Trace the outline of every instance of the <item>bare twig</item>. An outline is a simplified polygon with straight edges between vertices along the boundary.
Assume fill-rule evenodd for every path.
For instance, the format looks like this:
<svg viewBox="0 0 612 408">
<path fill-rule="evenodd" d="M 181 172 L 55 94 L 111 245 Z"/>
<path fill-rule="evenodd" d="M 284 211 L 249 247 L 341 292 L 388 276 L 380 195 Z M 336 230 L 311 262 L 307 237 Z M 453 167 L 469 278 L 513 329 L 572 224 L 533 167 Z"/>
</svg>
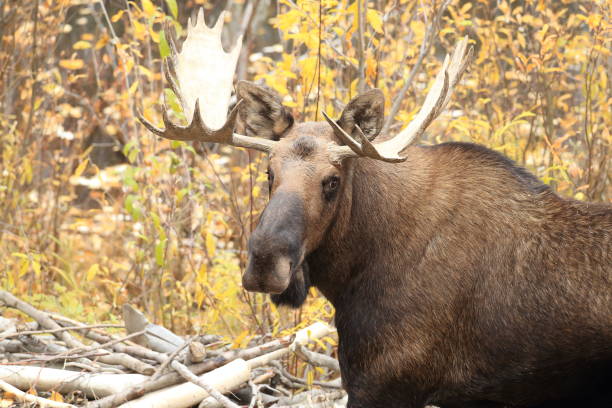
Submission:
<svg viewBox="0 0 612 408">
<path fill-rule="evenodd" d="M 298 384 L 301 386 L 310 384 L 306 380 L 292 375 L 277 361 L 273 361 L 269 363 L 272 365 L 282 377 L 284 377 L 290 381 Z M 342 388 L 341 384 L 337 381 L 324 382 L 322 381 L 312 381 L 311 385 L 315 385 L 326 388 L 338 389 Z"/>
<path fill-rule="evenodd" d="M 5 339 L 22 336 L 23 335 L 50 334 L 51 334 L 63 331 L 76 331 L 87 330 L 95 328 L 124 328 L 124 325 L 112 324 L 97 324 L 93 325 L 73 326 L 61 327 L 56 329 L 36 330 L 20 331 L 14 332 L 0 336 L 0 341 Z"/>
<path fill-rule="evenodd" d="M 182 377 L 191 382 L 201 387 L 211 396 L 221 403 L 224 407 L 229 408 L 239 408 L 239 406 L 231 401 L 226 397 L 208 384 L 201 378 L 192 373 L 188 368 L 179 362 L 174 359 L 171 363 L 171 367 L 179 373 Z"/>
<path fill-rule="evenodd" d="M 0 300 L 8 306 L 19 310 L 28 315 L 38 322 L 43 328 L 54 330 L 53 335 L 64 342 L 69 347 L 84 350 L 94 350 L 95 348 L 88 347 L 76 339 L 66 331 L 57 331 L 62 327 L 56 322 L 50 318 L 48 314 L 37 309 L 9 293 L 5 291 L 0 291 Z M 99 357 L 99 361 L 108 364 L 120 364 L 137 372 L 147 375 L 152 375 L 155 369 L 151 366 L 126 354 L 121 354 L 114 353 Z"/>
<path fill-rule="evenodd" d="M 365 90 L 365 31 L 365 17 L 367 6 L 367 1 L 361 0 L 357 0 L 358 15 L 358 45 L 357 49 L 358 57 L 358 93 L 362 94 Z"/>
<path fill-rule="evenodd" d="M 335 359 L 326 355 L 308 350 L 307 348 L 301 345 L 297 344 L 293 348 L 294 353 L 303 360 L 314 366 L 324 367 L 335 371 L 340 372 L 339 362 Z"/>
<path fill-rule="evenodd" d="M 439 30 L 439 23 L 442 16 L 449 4 L 451 0 L 444 0 L 436 12 L 433 20 L 429 25 L 425 16 L 427 29 L 419 50 L 419 54 L 416 62 L 409 73 L 405 82 L 393 101 L 392 106 L 381 132 L 381 133 L 386 134 L 391 126 L 395 117 L 399 111 L 402 102 L 411 86 L 415 76 L 420 69 L 425 57 L 427 56 L 431 47 L 435 41 L 436 36 Z"/>
<path fill-rule="evenodd" d="M 168 356 L 166 358 L 158 368 L 152 377 L 152 380 L 155 380 L 160 377 L 163 372 L 167 366 L 171 364 L 176 358 L 191 342 L 195 336 L 194 336 L 186 342 L 180 347 L 174 351 Z"/>
<path fill-rule="evenodd" d="M 199 375 L 220 367 L 236 359 L 241 358 L 247 360 L 252 359 L 267 353 L 272 353 L 278 350 L 287 348 L 290 343 L 290 337 L 272 341 L 263 345 L 243 350 L 232 350 L 198 364 L 188 367 L 194 374 Z M 121 404 L 139 397 L 149 392 L 154 391 L 180 383 L 184 378 L 178 373 L 171 372 L 160 376 L 159 378 L 153 381 L 149 380 L 120 392 L 91 403 L 90 408 L 108 408 L 117 406 Z"/>
</svg>

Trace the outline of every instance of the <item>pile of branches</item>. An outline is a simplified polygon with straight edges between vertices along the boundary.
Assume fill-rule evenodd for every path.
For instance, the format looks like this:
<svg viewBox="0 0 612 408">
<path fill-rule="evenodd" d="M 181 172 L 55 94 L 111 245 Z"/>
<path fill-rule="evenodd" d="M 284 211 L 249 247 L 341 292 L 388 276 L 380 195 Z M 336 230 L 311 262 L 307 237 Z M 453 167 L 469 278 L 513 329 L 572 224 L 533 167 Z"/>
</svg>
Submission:
<svg viewBox="0 0 612 408">
<path fill-rule="evenodd" d="M 0 304 L 20 311 L 33 320 L 27 323 L 0 317 L 0 393 L 26 406 L 65 407 L 85 406 L 95 408 L 128 407 L 134 408 L 179 407 L 255 407 L 259 408 L 346 407 L 346 394 L 341 389 L 338 361 L 326 354 L 313 351 L 305 347 L 308 343 L 334 333 L 327 324 L 316 323 L 290 336 L 274 339 L 269 336 L 261 336 L 251 341 L 245 349 L 234 349 L 216 335 L 199 335 L 186 338 L 178 336 L 165 328 L 148 322 L 144 315 L 129 305 L 123 307 L 124 325 L 87 325 L 60 315 L 44 312 L 5 291 L 0 291 Z M 315 367 L 320 381 L 310 381 L 290 374 L 283 363 L 291 354 Z M 109 328 L 116 333 L 118 328 L 125 328 L 126 335 L 109 334 Z"/>
</svg>

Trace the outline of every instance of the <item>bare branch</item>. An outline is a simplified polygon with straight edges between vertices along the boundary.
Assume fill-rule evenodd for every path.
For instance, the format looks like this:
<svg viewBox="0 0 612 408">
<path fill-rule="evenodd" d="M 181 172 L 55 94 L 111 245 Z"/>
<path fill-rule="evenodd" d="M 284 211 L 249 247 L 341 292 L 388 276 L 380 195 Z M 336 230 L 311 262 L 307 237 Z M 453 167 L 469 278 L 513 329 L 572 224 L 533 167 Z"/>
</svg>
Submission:
<svg viewBox="0 0 612 408">
<path fill-rule="evenodd" d="M 358 10 L 357 14 L 358 18 L 358 45 L 357 49 L 358 55 L 358 91 L 361 95 L 365 90 L 365 37 L 365 17 L 367 6 L 367 0 L 357 0 L 357 6 Z"/>
<path fill-rule="evenodd" d="M 431 24 L 426 21 L 427 30 L 422 43 L 421 43 L 417 60 L 410 71 L 404 84 L 394 99 L 387 119 L 382 129 L 381 133 L 386 134 L 394 120 L 395 117 L 399 111 L 402 102 L 407 92 L 412 85 L 414 78 L 419 71 L 426 55 L 428 55 L 431 48 L 439 31 L 439 23 L 442 16 L 449 4 L 451 0 L 445 0 L 437 11 Z"/>
<path fill-rule="evenodd" d="M 0 387 L 3 391 L 8 392 L 14 395 L 18 401 L 29 403 L 34 403 L 42 407 L 59 408 L 77 408 L 74 405 L 42 398 L 22 391 L 0 379 Z"/>
</svg>

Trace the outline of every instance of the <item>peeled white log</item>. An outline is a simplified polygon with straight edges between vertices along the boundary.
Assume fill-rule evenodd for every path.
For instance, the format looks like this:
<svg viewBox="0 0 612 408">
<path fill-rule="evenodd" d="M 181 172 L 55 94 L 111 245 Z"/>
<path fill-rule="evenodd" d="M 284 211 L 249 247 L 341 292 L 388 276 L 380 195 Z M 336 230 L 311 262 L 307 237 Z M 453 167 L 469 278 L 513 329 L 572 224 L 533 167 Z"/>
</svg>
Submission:
<svg viewBox="0 0 612 408">
<path fill-rule="evenodd" d="M 116 393 L 147 380 L 149 377 L 138 374 L 123 374 L 85 373 L 58 369 L 29 366 L 7 365 L 0 365 L 0 379 L 22 390 L 27 390 L 33 387 L 40 391 L 47 391 L 54 390 L 61 393 L 65 393 L 77 390 L 84 392 L 89 398 L 99 398 Z"/>
<path fill-rule="evenodd" d="M 28 403 L 32 403 L 36 404 L 42 408 L 77 408 L 74 405 L 42 398 L 34 395 L 29 394 L 20 390 L 13 386 L 1 380 L 0 381 L 0 389 L 4 391 L 15 395 L 17 401 Z"/>
<path fill-rule="evenodd" d="M 120 406 L 120 408 L 187 408 L 197 404 L 208 396 L 208 393 L 202 388 L 192 383 L 188 382 L 146 394 L 142 397 L 126 403 Z M 210 386 L 221 393 L 226 393 L 248 381 L 250 376 L 250 368 L 246 361 L 242 359 L 237 359 L 219 368 L 202 375 L 200 378 Z"/>
</svg>

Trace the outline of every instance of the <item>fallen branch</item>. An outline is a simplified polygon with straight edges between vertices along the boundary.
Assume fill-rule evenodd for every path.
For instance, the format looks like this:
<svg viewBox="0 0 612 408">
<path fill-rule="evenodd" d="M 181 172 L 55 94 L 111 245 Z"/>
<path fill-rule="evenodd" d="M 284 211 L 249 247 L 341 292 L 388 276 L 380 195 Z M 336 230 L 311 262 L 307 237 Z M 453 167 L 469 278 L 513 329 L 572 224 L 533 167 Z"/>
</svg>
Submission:
<svg viewBox="0 0 612 408">
<path fill-rule="evenodd" d="M 26 335 L 47 334 L 51 334 L 63 331 L 74 331 L 89 330 L 95 328 L 124 328 L 124 325 L 112 324 L 98 324 L 94 325 L 71 326 L 67 327 L 60 327 L 56 329 L 38 330 L 30 330 L 11 332 L 11 333 L 0 336 L 0 341 L 10 338 Z"/>
<path fill-rule="evenodd" d="M 280 349 L 284 349 L 291 344 L 290 336 L 282 339 L 276 340 L 244 350 L 236 350 L 225 352 L 218 356 L 198 364 L 193 365 L 188 368 L 197 375 L 210 371 L 239 358 L 246 360 L 253 359 L 266 353 L 272 353 Z M 147 393 L 155 391 L 180 383 L 183 379 L 179 374 L 174 372 L 160 376 L 157 380 L 144 382 L 112 395 L 91 403 L 90 408 L 107 408 L 114 407 L 131 400 L 138 398 Z"/>
<path fill-rule="evenodd" d="M 319 353 L 311 351 L 299 344 L 294 344 L 293 349 L 294 353 L 301 359 L 305 361 L 314 366 L 324 367 L 335 371 L 340 372 L 339 362 L 335 359 L 326 355 Z"/>
<path fill-rule="evenodd" d="M 190 371 L 197 375 L 207 372 L 227 364 L 232 360 L 241 359 L 246 360 L 250 370 L 267 365 L 272 361 L 281 358 L 290 352 L 291 336 L 282 339 L 273 341 L 263 345 L 244 350 L 226 352 L 219 356 L 201 363 L 189 367 Z M 89 408 L 111 408 L 143 396 L 144 394 L 151 395 L 155 391 L 180 383 L 183 377 L 176 373 L 168 373 L 153 381 L 145 381 L 127 389 L 89 404 Z M 323 323 L 316 323 L 297 332 L 292 341 L 301 344 L 306 344 L 310 338 L 320 338 L 329 334 L 334 329 Z"/>
<path fill-rule="evenodd" d="M 194 405 L 234 408 L 245 405 L 260 408 L 277 403 L 282 396 L 290 397 L 297 390 L 313 384 L 329 388 L 340 388 L 340 380 L 307 382 L 289 374 L 281 363 L 282 359 L 293 352 L 311 365 L 338 371 L 337 361 L 328 356 L 303 347 L 312 340 L 327 336 L 333 329 L 326 324 L 316 323 L 289 336 L 247 349 L 230 349 L 222 344 L 205 346 L 201 343 L 180 337 L 164 328 L 150 324 L 142 314 L 131 313 L 145 323 L 144 328 L 136 331 L 133 322 L 126 336 L 114 336 L 97 328 L 115 327 L 119 325 L 86 325 L 59 315 L 54 315 L 39 310 L 5 291 L 0 291 L 0 302 L 19 310 L 35 320 L 17 332 L 16 319 L 5 319 L 0 321 L 4 328 L 0 343 L 6 363 L 0 365 L 0 381 L 22 392 L 33 387 L 42 391 L 81 392 L 90 399 L 99 399 L 86 403 L 90 408 L 143 407 L 190 407 Z M 59 360 L 62 369 L 24 365 L 33 362 L 41 362 L 45 365 Z M 73 335 L 72 331 L 94 342 L 86 345 Z M 155 375 L 124 374 L 124 368 Z M 134 344 L 135 339 L 146 340 L 146 346 Z M 234 393 L 236 403 L 225 395 L 230 392 Z M 155 343 L 158 351 L 150 350 L 151 343 Z M 275 386 L 272 378 L 281 380 Z M 69 366 L 81 371 L 70 371 Z M 143 327 L 140 321 L 136 328 Z"/>
<path fill-rule="evenodd" d="M 72 348 L 88 348 L 85 345 L 76 339 L 66 331 L 60 331 L 61 326 L 56 322 L 47 314 L 35 308 L 29 304 L 17 298 L 6 291 L 0 290 L 0 300 L 7 305 L 23 312 L 31 317 L 38 322 L 40 326 L 53 331 L 53 335 L 64 342 L 68 346 Z M 152 375 L 156 369 L 126 354 L 108 354 L 110 355 L 98 357 L 98 361 L 109 364 L 119 364 L 139 373 L 147 375 Z"/>
<path fill-rule="evenodd" d="M 90 398 L 98 398 L 114 394 L 147 380 L 147 377 L 139 374 L 107 374 L 103 373 L 95 374 L 40 367 L 7 365 L 0 367 L 0 379 L 22 390 L 27 390 L 33 387 L 42 391 L 49 391 L 54 390 L 64 394 L 75 391 L 80 391 Z"/>
<path fill-rule="evenodd" d="M 202 377 L 198 377 L 191 372 L 188 368 L 179 362 L 174 359 L 171 363 L 172 368 L 176 370 L 181 376 L 192 383 L 197 385 L 203 389 L 212 397 L 222 404 L 223 407 L 228 408 L 239 408 L 239 406 L 235 404 L 209 384 Z M 201 398 L 203 399 L 207 397 Z"/>
<path fill-rule="evenodd" d="M 22 402 L 33 403 L 37 404 L 41 407 L 60 408 L 76 408 L 74 405 L 56 401 L 51 400 L 40 397 L 24 392 L 9 384 L 1 380 L 0 381 L 0 387 L 3 391 L 8 392 L 14 395 L 18 401 Z"/>
<path fill-rule="evenodd" d="M 140 398 L 129 402 L 120 406 L 122 408 L 187 408 L 197 404 L 210 394 L 198 385 L 188 382 L 146 394 Z M 204 383 L 222 393 L 228 392 L 242 384 L 248 381 L 250 374 L 249 366 L 245 360 L 237 359 L 219 368 L 205 374 L 200 377 Z"/>
</svg>

